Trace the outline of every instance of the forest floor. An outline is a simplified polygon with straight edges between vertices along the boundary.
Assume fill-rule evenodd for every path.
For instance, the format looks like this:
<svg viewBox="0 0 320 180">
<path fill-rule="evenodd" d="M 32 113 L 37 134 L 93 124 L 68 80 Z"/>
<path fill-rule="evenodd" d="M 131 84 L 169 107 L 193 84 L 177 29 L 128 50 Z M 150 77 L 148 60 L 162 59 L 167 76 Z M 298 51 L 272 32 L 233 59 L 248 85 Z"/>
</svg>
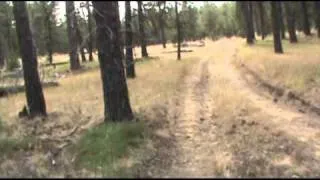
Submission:
<svg viewBox="0 0 320 180">
<path fill-rule="evenodd" d="M 247 61 L 243 58 L 253 59 L 261 57 L 252 51 L 249 56 L 248 47 L 244 45 L 244 40 L 237 38 L 224 38 L 214 42 L 206 41 L 205 47 L 192 47 L 193 52 L 183 53 L 180 63 L 175 60 L 176 53 L 164 53 L 159 46 L 150 47 L 149 54 L 159 57 L 152 61 L 146 61 L 137 66 L 138 77 L 133 80 L 128 80 L 129 91 L 132 105 L 137 117 L 144 123 L 148 135 L 143 135 L 145 142 L 120 161 L 130 170 L 130 174 L 121 176 L 146 177 L 314 177 L 320 175 L 320 117 L 308 111 L 301 110 L 301 105 L 286 103 L 290 100 L 276 97 L 260 86 L 257 78 L 243 69 L 243 63 L 253 69 L 264 78 L 269 80 L 262 71 L 258 71 L 256 64 L 260 65 L 264 63 L 257 60 Z M 85 130 L 103 122 L 102 117 L 102 110 L 101 87 L 98 70 L 78 75 L 61 80 L 61 87 L 50 88 L 45 90 L 49 112 L 49 121 L 41 122 L 39 126 L 43 128 L 37 136 L 42 137 L 48 129 L 53 132 L 45 137 L 46 138 L 63 134 L 72 134 L 76 124 L 80 124 L 79 128 Z M 3 108 L 6 102 L 6 110 L 0 109 L 3 119 L 11 128 L 25 132 L 28 125 L 15 117 L 18 109 L 22 107 L 24 100 L 23 94 L 19 94 L 0 100 Z M 76 177 L 85 176 L 93 176 L 94 173 L 74 171 L 65 172 L 64 170 L 73 167 L 69 161 L 73 162 L 73 158 L 66 154 L 56 159 L 58 166 L 55 173 L 43 170 L 43 176 L 72 176 Z M 12 176 L 17 175 L 3 172 L 15 164 L 7 160 L 1 163 L 1 176 Z M 36 162 L 34 157 L 39 157 L 39 151 L 32 150 L 34 155 L 38 152 L 37 156 L 27 155 L 34 160 L 29 162 L 39 167 L 41 161 Z M 91 148 L 104 149 L 96 147 L 94 143 L 84 143 L 87 147 L 86 152 Z M 100 142 L 99 133 L 89 140 Z M 273 80 L 286 83 L 280 77 L 274 75 Z M 285 72 L 294 74 L 295 68 L 291 68 Z M 44 155 L 49 148 L 39 148 Z M 82 147 L 80 142 L 79 148 L 73 155 L 79 153 Z M 284 67 L 275 65 L 273 69 L 280 69 Z M 75 90 L 85 87 L 86 91 Z M 136 127 L 135 131 L 139 131 L 141 127 Z M 166 51 L 173 50 L 169 46 Z M 63 146 L 63 142 L 57 146 Z M 293 89 L 298 86 L 292 85 Z"/>
</svg>

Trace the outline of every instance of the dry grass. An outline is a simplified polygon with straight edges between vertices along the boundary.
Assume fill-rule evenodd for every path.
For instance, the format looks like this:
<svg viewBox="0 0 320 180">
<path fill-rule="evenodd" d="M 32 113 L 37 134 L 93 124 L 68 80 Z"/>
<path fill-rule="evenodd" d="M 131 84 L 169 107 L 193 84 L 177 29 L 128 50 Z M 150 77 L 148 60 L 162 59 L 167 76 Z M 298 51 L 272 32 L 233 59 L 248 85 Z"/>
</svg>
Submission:
<svg viewBox="0 0 320 180">
<path fill-rule="evenodd" d="M 209 125 L 213 130 L 206 133 L 205 137 L 212 136 L 216 136 L 214 140 L 208 149 L 214 149 L 211 154 L 207 156 L 207 160 L 213 162 L 211 167 L 217 176 L 230 177 L 276 177 L 317 176 L 320 168 L 317 162 L 318 161 L 317 152 L 319 150 L 314 143 L 317 138 L 313 135 L 309 137 L 309 132 L 318 132 L 318 128 L 310 129 L 307 128 L 308 120 L 304 117 L 300 125 L 295 123 L 290 112 L 275 106 L 272 102 L 257 95 L 248 87 L 246 83 L 237 76 L 230 66 L 226 65 L 225 61 L 233 55 L 232 47 L 243 40 L 234 38 L 230 40 L 221 40 L 214 46 L 210 46 L 212 53 L 211 59 L 212 63 L 209 67 L 209 71 L 214 79 L 208 82 L 213 82 L 213 88 L 209 96 L 213 98 L 212 106 L 212 118 Z M 221 51 L 221 47 L 229 47 L 229 50 Z M 305 140 L 299 138 L 304 136 Z"/>
<path fill-rule="evenodd" d="M 314 96 L 314 91 L 318 91 L 320 80 L 320 49 L 319 40 L 315 37 L 312 38 L 308 37 L 299 37 L 299 42 L 296 44 L 291 44 L 286 40 L 282 41 L 283 43 L 284 54 L 275 54 L 273 50 L 273 43 L 272 39 L 267 39 L 263 41 L 259 40 L 257 42 L 254 46 L 247 46 L 243 40 L 243 45 L 239 49 L 239 60 L 247 65 L 251 69 L 260 74 L 263 78 L 271 81 L 272 83 L 289 88 L 300 93 L 312 93 Z"/>
<path fill-rule="evenodd" d="M 44 92 L 49 116 L 43 121 L 39 118 L 32 120 L 21 119 L 17 118 L 18 113 L 26 102 L 24 93 L 20 93 L 4 98 L 0 98 L 0 112 L 2 119 L 7 125 L 10 136 L 20 139 L 30 135 L 35 134 L 36 142 L 34 150 L 28 150 L 35 154 L 30 157 L 35 161 L 33 165 L 38 167 L 41 176 L 60 176 L 64 173 L 62 168 L 61 172 L 49 172 L 50 167 L 46 166 L 39 167 L 40 164 L 47 163 L 48 160 L 45 155 L 52 147 L 42 147 L 39 139 L 50 137 L 57 137 L 62 134 L 65 134 L 76 127 L 81 127 L 80 132 L 96 125 L 103 121 L 103 100 L 100 73 L 98 68 L 94 68 L 93 70 L 71 75 L 59 80 L 60 86 L 51 88 L 45 88 Z M 176 62 L 176 54 L 164 54 L 161 45 L 148 47 L 149 54 L 153 57 L 160 57 L 153 60 L 140 62 L 136 64 L 136 69 L 137 77 L 134 79 L 127 79 L 131 104 L 134 112 L 140 114 L 150 110 L 153 105 L 160 103 L 169 98 L 172 93 L 174 93 L 179 82 L 182 71 L 198 61 L 197 59 L 189 55 L 183 55 L 182 62 Z M 67 55 L 55 55 L 54 60 L 59 62 L 66 61 Z M 172 46 L 169 45 L 167 50 L 173 50 Z M 18 168 L 22 168 L 18 165 L 12 165 Z M 136 52 L 140 51 L 137 47 Z M 70 165 L 70 161 L 66 163 Z"/>
<path fill-rule="evenodd" d="M 310 76 L 314 76 L 315 71 L 310 70 L 319 61 L 314 58 L 319 46 L 315 44 L 318 40 L 306 40 L 296 45 L 285 44 L 284 49 L 286 53 L 282 55 L 274 55 L 271 41 L 259 42 L 254 47 L 247 47 L 242 39 L 236 38 L 219 40 L 218 42 L 206 41 L 206 47 L 192 47 L 193 52 L 183 53 L 181 62 L 176 61 L 176 53 L 162 53 L 174 50 L 171 44 L 165 50 L 159 45 L 147 47 L 150 56 L 159 58 L 137 62 L 136 67 L 137 79 L 127 79 L 131 104 L 136 116 L 146 124 L 149 130 L 159 129 L 164 132 L 170 128 L 179 126 L 172 126 L 173 121 L 184 113 L 188 116 L 193 113 L 197 116 L 206 115 L 205 121 L 194 129 L 201 128 L 199 140 L 195 139 L 195 143 L 202 147 L 201 153 L 192 155 L 191 159 L 201 158 L 200 168 L 204 168 L 204 172 L 214 172 L 215 176 L 234 177 L 285 177 L 318 175 L 320 168 L 316 154 L 317 146 L 311 139 L 317 137 L 308 138 L 307 133 L 306 123 L 298 126 L 288 111 L 272 113 L 279 108 L 267 100 L 262 100 L 244 83 L 240 83 L 237 75 L 226 62 L 232 58 L 235 43 L 242 61 L 259 71 L 265 76 L 290 86 L 296 87 L 301 78 L 305 87 L 305 79 Z M 0 173 L 10 169 L 13 177 L 15 172 L 28 173 L 20 162 L 22 158 L 28 157 L 27 166 L 35 167 L 37 176 L 48 177 L 57 176 L 62 177 L 66 174 L 79 177 L 84 176 L 94 177 L 98 174 L 79 167 L 75 168 L 72 163 L 77 154 L 77 150 L 90 154 L 81 158 L 92 168 L 97 169 L 102 173 L 102 169 L 110 166 L 101 166 L 95 161 L 105 158 L 115 158 L 106 153 L 102 153 L 97 156 L 91 157 L 97 149 L 104 148 L 113 142 L 104 144 L 103 142 L 110 139 L 107 135 L 127 132 L 131 133 L 131 127 L 125 127 L 101 126 L 93 131 L 86 132 L 86 130 L 103 122 L 103 100 L 100 73 L 97 68 L 68 76 L 60 80 L 60 86 L 44 90 L 49 116 L 44 122 L 41 118 L 32 120 L 18 119 L 16 115 L 25 103 L 25 94 L 21 93 L 0 99 L 0 113 L 8 131 L 8 135 L 17 139 L 29 136 L 36 138 L 32 148 L 27 145 L 26 152 L 7 159 L 0 164 Z M 167 160 L 174 159 L 180 154 L 174 154 L 169 139 L 174 139 L 165 133 L 160 134 L 161 138 L 155 139 L 160 142 L 159 146 L 153 146 L 153 142 L 148 141 L 138 150 L 126 145 L 132 141 L 125 135 L 118 138 L 125 138 L 124 144 L 120 143 L 112 147 L 119 149 L 116 166 L 132 169 L 153 151 L 162 154 L 154 158 L 155 163 L 162 162 L 161 157 Z M 42 138 L 55 137 L 70 133 L 78 125 L 80 130 L 71 140 L 75 140 L 75 151 L 62 151 L 60 158 L 56 159 L 58 165 L 54 167 L 48 164 L 51 159 L 46 155 L 47 151 L 62 144 L 41 141 Z M 203 84 L 197 83 L 185 92 L 187 86 L 181 85 L 182 80 L 194 81 L 191 72 L 197 72 L 195 76 L 201 76 Z M 163 173 L 171 165 L 164 163 L 160 163 L 153 166 Z M 131 136 L 135 138 L 141 130 L 138 125 Z M 309 72 L 298 75 L 299 67 Z M 301 132 L 294 134 L 297 130 L 291 127 L 299 127 Z M 139 59 L 140 55 L 138 47 L 135 51 Z M 306 137 L 306 141 L 299 140 L 299 136 Z M 301 62 L 301 57 L 305 57 L 308 61 Z M 198 61 L 206 60 L 207 64 L 202 64 Z M 186 102 L 194 102 L 197 104 L 186 104 Z M 198 116 L 189 120 L 198 120 Z M 105 176 L 115 172 L 106 172 Z M 87 133 L 82 137 L 82 131 Z M 97 142 L 93 141 L 98 135 Z M 207 70 L 203 75 L 202 70 Z M 190 96 L 184 97 L 189 92 Z M 136 145 L 136 139 L 132 144 Z M 150 170 L 150 166 L 145 169 Z"/>
<path fill-rule="evenodd" d="M 320 105 L 320 99 L 318 96 L 320 85 L 320 50 L 319 39 L 316 37 L 305 37 L 301 35 L 298 38 L 299 42 L 296 44 L 290 44 L 287 39 L 281 42 L 283 43 L 284 54 L 275 54 L 273 50 L 273 42 L 270 37 L 264 41 L 259 40 L 254 46 L 247 46 L 244 40 L 238 40 L 241 45 L 239 46 L 237 64 L 244 63 L 249 68 L 255 72 L 268 82 L 276 86 L 291 90 L 306 100 L 315 105 Z"/>
</svg>

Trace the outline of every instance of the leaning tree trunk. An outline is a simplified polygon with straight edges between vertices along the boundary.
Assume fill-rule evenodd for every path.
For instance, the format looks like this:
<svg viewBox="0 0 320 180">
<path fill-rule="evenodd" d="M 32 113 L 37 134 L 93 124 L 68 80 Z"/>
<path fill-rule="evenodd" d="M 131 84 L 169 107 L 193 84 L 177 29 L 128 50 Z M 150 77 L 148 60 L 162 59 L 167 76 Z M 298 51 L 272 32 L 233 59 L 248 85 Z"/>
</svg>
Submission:
<svg viewBox="0 0 320 180">
<path fill-rule="evenodd" d="M 258 4 L 259 13 L 260 21 L 260 26 L 262 39 L 263 41 L 266 35 L 265 25 L 265 21 L 264 16 L 265 16 L 265 12 L 263 4 L 263 1 L 257 2 Z"/>
<path fill-rule="evenodd" d="M 78 48 L 78 41 L 76 23 L 75 10 L 73 1 L 66 1 L 66 7 L 67 25 L 68 37 L 69 43 L 70 69 L 72 70 L 76 70 L 80 68 L 80 64 L 78 54 L 77 52 Z"/>
<path fill-rule="evenodd" d="M 93 36 L 92 32 L 93 34 L 92 29 L 92 17 L 90 8 L 89 3 L 89 1 L 87 1 L 86 4 L 88 15 L 88 30 L 89 32 L 88 45 L 89 61 L 93 61 Z"/>
<path fill-rule="evenodd" d="M 246 30 L 247 44 L 253 44 L 254 42 L 254 40 L 252 34 L 252 20 L 250 20 L 249 12 L 249 8 L 248 1 L 239 1 L 239 2 L 241 6 L 241 11 L 243 15 L 245 23 L 246 23 L 246 28 L 245 28 Z"/>
<path fill-rule="evenodd" d="M 282 2 L 280 0 L 279 3 L 279 7 L 278 5 L 279 11 L 280 24 L 281 32 L 281 37 L 282 39 L 286 39 L 285 32 L 285 27 L 283 19 L 283 15 L 284 15 L 282 6 Z"/>
<path fill-rule="evenodd" d="M 41 115 L 46 115 L 46 106 L 42 88 L 38 72 L 37 60 L 37 56 L 35 44 L 31 31 L 30 27 L 28 14 L 25 1 L 13 1 L 13 11 L 16 24 L 16 28 L 18 41 L 22 60 L 23 70 L 25 85 L 27 102 L 30 116 Z"/>
<path fill-rule="evenodd" d="M 180 60 L 181 58 L 181 34 L 180 23 L 178 9 L 178 4 L 176 0 L 175 2 L 175 6 L 176 20 L 177 36 L 177 59 Z"/>
<path fill-rule="evenodd" d="M 285 12 L 286 10 L 286 16 L 287 24 L 289 35 L 289 39 L 290 43 L 296 43 L 298 42 L 296 34 L 295 21 L 295 15 L 293 10 L 291 6 L 291 2 L 284 2 Z"/>
<path fill-rule="evenodd" d="M 301 1 L 301 5 L 303 18 L 303 30 L 305 35 L 307 36 L 311 36 L 310 26 L 308 14 L 308 10 L 307 6 L 306 1 Z"/>
<path fill-rule="evenodd" d="M 128 90 L 123 65 L 121 61 L 120 42 L 119 43 L 120 29 L 120 25 L 118 20 L 119 16 L 116 9 L 118 6 L 116 1 L 105 1 L 107 2 L 99 1 L 93 1 L 94 13 L 94 17 L 96 22 L 97 28 L 96 33 L 98 53 L 99 60 L 104 94 L 105 114 L 105 121 L 108 120 L 114 121 L 131 120 L 133 116 L 129 100 Z"/>
<path fill-rule="evenodd" d="M 147 48 L 145 37 L 144 26 L 144 16 L 142 10 L 142 1 L 137 1 L 138 3 L 138 12 L 139 26 L 140 42 L 141 47 L 141 51 L 142 57 L 148 57 Z"/>
<path fill-rule="evenodd" d="M 125 38 L 126 46 L 126 71 L 127 77 L 132 78 L 136 77 L 135 76 L 135 68 L 134 64 L 132 48 L 133 46 L 132 39 L 133 39 L 132 35 L 131 18 L 131 10 L 130 1 L 126 1 L 125 4 L 125 16 L 126 34 Z"/>
<path fill-rule="evenodd" d="M 320 2 L 318 1 L 313 2 L 315 3 L 316 20 L 315 24 L 316 24 L 318 38 L 320 38 Z"/>
<path fill-rule="evenodd" d="M 273 33 L 274 43 L 274 47 L 275 53 L 283 53 L 283 52 L 280 33 L 280 23 L 278 7 L 279 7 L 279 2 L 275 1 L 271 1 L 271 7 L 272 25 Z"/>
<path fill-rule="evenodd" d="M 165 26 L 164 28 L 165 23 L 163 17 L 164 19 L 165 10 L 166 4 L 165 0 L 164 2 L 158 1 L 159 16 L 159 20 L 160 36 L 163 48 L 166 48 L 166 41 L 165 30 Z M 164 7 L 163 7 L 164 9 L 161 9 L 161 3 L 164 3 Z"/>
</svg>

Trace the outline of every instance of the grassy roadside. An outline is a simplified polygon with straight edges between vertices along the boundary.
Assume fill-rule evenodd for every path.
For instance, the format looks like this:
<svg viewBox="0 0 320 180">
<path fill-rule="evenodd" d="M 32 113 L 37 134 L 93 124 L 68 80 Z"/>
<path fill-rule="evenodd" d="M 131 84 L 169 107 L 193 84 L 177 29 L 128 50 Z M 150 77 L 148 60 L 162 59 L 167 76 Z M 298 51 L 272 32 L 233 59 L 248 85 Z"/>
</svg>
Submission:
<svg viewBox="0 0 320 180">
<path fill-rule="evenodd" d="M 153 53 L 156 55 L 160 54 L 159 58 L 152 57 L 150 61 L 144 59 L 136 63 L 137 78 L 133 79 L 127 79 L 131 104 L 134 112 L 141 121 L 135 122 L 115 124 L 109 123 L 105 125 L 95 126 L 103 120 L 103 102 L 101 82 L 99 69 L 95 68 L 89 71 L 85 71 L 60 79 L 60 86 L 53 88 L 44 89 L 48 112 L 48 116 L 45 121 L 40 120 L 30 121 L 17 118 L 17 113 L 25 103 L 25 97 L 24 93 L 13 94 L 8 97 L 0 99 L 0 106 L 5 108 L 0 108 L 0 113 L 6 126 L 12 137 L 26 137 L 31 136 L 32 132 L 36 133 L 35 142 L 32 149 L 22 148 L 22 151 L 27 151 L 30 162 L 36 167 L 35 170 L 36 177 L 64 177 L 67 173 L 72 177 L 81 177 L 85 176 L 89 177 L 124 176 L 128 177 L 133 176 L 133 170 L 138 162 L 143 159 L 145 155 L 143 150 L 147 143 L 150 134 L 149 127 L 144 124 L 151 124 L 152 118 L 144 118 L 153 115 L 154 107 L 165 102 L 176 91 L 180 78 L 181 74 L 186 68 L 190 68 L 199 59 L 187 57 L 181 62 L 175 61 L 175 55 L 162 57 L 160 53 Z M 74 144 L 64 150 L 60 158 L 55 159 L 57 164 L 54 171 L 52 170 L 51 159 L 47 158 L 48 150 L 54 149 L 55 144 L 47 142 L 51 147 L 45 147 L 46 145 L 39 141 L 39 137 L 53 137 L 65 134 L 76 126 L 84 130 L 74 135 Z M 10 163 L 10 168 L 14 169 L 15 172 L 19 172 L 23 167 L 19 166 L 18 158 L 9 156 L 0 165 L 6 164 Z M 8 174 L 6 170 L 6 166 L 0 169 L 2 175 L 16 178 L 16 174 Z M 73 155 L 80 154 L 74 160 Z M 15 152 L 10 149 L 9 152 Z M 20 144 L 19 140 L 16 144 Z"/>
<path fill-rule="evenodd" d="M 254 46 L 248 46 L 243 42 L 238 51 L 238 63 L 242 62 L 252 70 L 259 74 L 261 77 L 278 86 L 293 90 L 293 91 L 303 95 L 307 98 L 312 99 L 320 87 L 320 46 L 319 41 L 316 37 L 308 38 L 300 37 L 298 44 L 291 44 L 286 40 L 282 41 L 283 43 L 284 54 L 275 54 L 273 51 L 273 41 L 269 39 L 262 41 L 258 40 Z M 316 102 L 320 103 L 320 99 L 316 99 Z"/>
<path fill-rule="evenodd" d="M 168 99 L 174 94 L 179 84 L 180 77 L 183 70 L 189 67 L 198 60 L 191 58 L 182 63 L 174 61 L 145 61 L 140 63 L 136 68 L 140 68 L 137 79 L 128 79 L 129 88 L 139 90 L 137 91 L 131 91 L 130 96 L 134 111 L 140 122 L 118 123 L 108 123 L 91 129 L 84 134 L 73 148 L 73 152 L 77 153 L 77 160 L 74 162 L 78 169 L 84 168 L 92 172 L 90 176 L 99 177 L 133 177 L 137 175 L 137 170 L 139 170 L 139 165 L 150 155 L 146 152 L 147 146 L 150 146 L 151 139 L 155 130 L 152 124 L 158 123 L 152 121 L 156 120 L 155 115 L 159 109 L 154 107 L 163 106 Z M 148 73 L 153 70 L 152 76 Z"/>
</svg>

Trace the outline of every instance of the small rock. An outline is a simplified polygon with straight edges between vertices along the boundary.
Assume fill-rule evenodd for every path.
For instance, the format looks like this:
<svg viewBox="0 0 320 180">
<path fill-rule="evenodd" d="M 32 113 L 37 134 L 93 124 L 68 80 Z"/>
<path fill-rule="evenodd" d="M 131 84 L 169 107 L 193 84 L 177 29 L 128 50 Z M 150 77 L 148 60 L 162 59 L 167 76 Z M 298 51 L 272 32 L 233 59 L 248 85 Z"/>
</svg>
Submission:
<svg viewBox="0 0 320 180">
<path fill-rule="evenodd" d="M 52 161 L 52 165 L 56 165 L 56 161 L 53 159 Z"/>
<path fill-rule="evenodd" d="M 227 130 L 225 134 L 234 134 L 235 132 L 236 126 L 234 123 L 229 130 Z"/>
<path fill-rule="evenodd" d="M 201 116 L 200 121 L 204 121 L 206 119 L 202 117 Z"/>
<path fill-rule="evenodd" d="M 298 109 L 299 112 L 304 113 L 305 113 L 305 111 L 301 109 Z"/>
<path fill-rule="evenodd" d="M 247 124 L 250 126 L 252 126 L 258 124 L 254 121 L 252 121 Z"/>
<path fill-rule="evenodd" d="M 242 119 L 241 121 L 241 125 L 242 125 L 246 124 L 246 120 Z"/>
<path fill-rule="evenodd" d="M 274 103 L 277 103 L 278 101 L 277 97 L 276 99 L 275 97 L 273 100 Z"/>
</svg>

